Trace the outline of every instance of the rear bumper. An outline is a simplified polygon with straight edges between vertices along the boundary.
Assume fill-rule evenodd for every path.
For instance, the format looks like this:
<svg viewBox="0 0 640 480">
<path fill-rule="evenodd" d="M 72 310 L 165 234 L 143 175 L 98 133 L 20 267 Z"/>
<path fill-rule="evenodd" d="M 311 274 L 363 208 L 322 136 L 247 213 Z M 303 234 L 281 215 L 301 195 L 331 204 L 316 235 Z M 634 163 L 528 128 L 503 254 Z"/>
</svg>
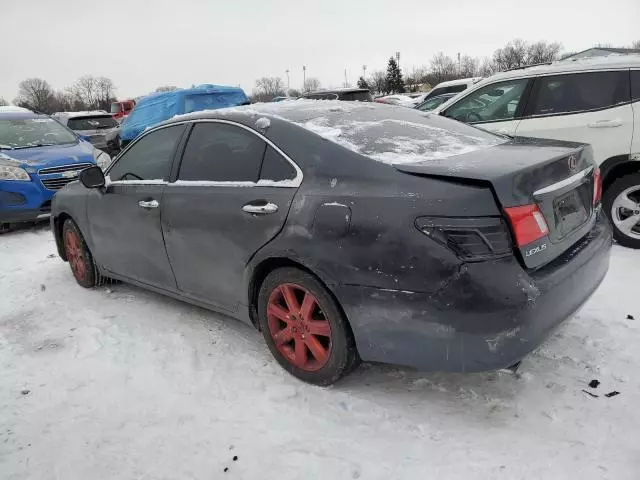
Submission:
<svg viewBox="0 0 640 480">
<path fill-rule="evenodd" d="M 53 196 L 54 192 L 48 190 L 43 187 L 38 178 L 29 182 L 7 181 L 0 181 L 0 223 L 14 223 L 32 221 L 48 217 L 50 210 L 51 200 Z"/>
<path fill-rule="evenodd" d="M 351 324 L 359 352 L 363 360 L 405 365 L 428 371 L 447 371 L 474 372 L 504 368 L 515 363 L 536 348 L 564 321 L 569 318 L 584 304 L 600 285 L 608 269 L 612 238 L 610 225 L 601 213 L 592 231 L 568 252 L 540 270 L 530 273 L 524 270 L 514 257 L 491 262 L 464 264 L 454 276 L 443 280 L 443 287 L 433 294 L 415 293 L 356 286 L 337 286 L 333 289 Z"/>
</svg>

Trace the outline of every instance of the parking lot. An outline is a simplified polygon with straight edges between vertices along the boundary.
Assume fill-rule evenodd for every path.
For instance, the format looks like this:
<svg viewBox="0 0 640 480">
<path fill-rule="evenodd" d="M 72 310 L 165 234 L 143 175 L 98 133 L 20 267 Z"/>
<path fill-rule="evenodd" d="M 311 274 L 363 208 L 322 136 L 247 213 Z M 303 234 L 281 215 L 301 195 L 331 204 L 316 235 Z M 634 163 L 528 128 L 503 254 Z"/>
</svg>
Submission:
<svg viewBox="0 0 640 480">
<path fill-rule="evenodd" d="M 636 440 L 640 425 L 640 389 L 637 368 L 640 357 L 640 307 L 637 299 L 640 276 L 640 257 L 633 251 L 615 246 L 609 275 L 585 308 L 534 354 L 525 359 L 518 376 L 501 373 L 476 374 L 425 374 L 394 367 L 366 365 L 336 386 L 325 389 L 304 384 L 284 373 L 268 352 L 259 333 L 237 321 L 121 283 L 87 291 L 77 285 L 67 265 L 57 257 L 52 236 L 45 225 L 8 233 L 1 238 L 0 367 L 0 474 L 1 479 L 36 479 L 143 478 L 147 479 L 232 478 L 432 478 L 442 475 L 452 478 L 636 478 L 640 467 L 640 448 Z M 601 382 L 597 388 L 587 386 L 593 379 Z"/>
</svg>

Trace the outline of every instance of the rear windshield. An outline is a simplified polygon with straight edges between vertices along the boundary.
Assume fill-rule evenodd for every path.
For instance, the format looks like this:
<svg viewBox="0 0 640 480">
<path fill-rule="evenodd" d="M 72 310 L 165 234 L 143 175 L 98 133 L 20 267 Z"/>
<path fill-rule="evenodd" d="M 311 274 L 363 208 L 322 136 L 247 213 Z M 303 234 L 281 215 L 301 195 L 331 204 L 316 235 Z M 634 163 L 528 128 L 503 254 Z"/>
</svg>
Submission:
<svg viewBox="0 0 640 480">
<path fill-rule="evenodd" d="M 307 94 L 306 93 L 305 98 L 315 100 L 334 100 L 338 99 L 338 94 L 336 93 L 316 93 L 314 94 Z"/>
<path fill-rule="evenodd" d="M 77 140 L 73 133 L 56 121 L 47 117 L 39 117 L 37 118 L 0 120 L 0 149 L 10 149 L 75 143 Z"/>
<path fill-rule="evenodd" d="M 117 121 L 113 119 L 113 117 L 109 115 L 103 116 L 81 117 L 69 118 L 67 125 L 70 129 L 78 131 L 85 130 L 89 130 L 108 129 L 117 127 L 118 125 Z"/>
<path fill-rule="evenodd" d="M 122 104 L 118 103 L 112 103 L 111 106 L 110 112 L 113 114 L 122 112 L 123 110 Z"/>
<path fill-rule="evenodd" d="M 294 121 L 309 130 L 344 147 L 379 161 L 394 164 L 418 163 L 428 161 L 434 161 L 484 148 L 505 142 L 505 138 L 465 124 L 415 110 L 379 105 L 366 107 L 362 104 L 355 104 L 360 106 L 352 108 L 342 106 L 324 109 L 316 108 L 318 114 L 309 119 Z M 338 102 L 326 102 L 332 104 Z"/>
<path fill-rule="evenodd" d="M 371 102 L 372 98 L 370 92 L 366 91 L 360 92 L 348 92 L 340 94 L 340 99 L 347 101 L 354 101 Z"/>
</svg>

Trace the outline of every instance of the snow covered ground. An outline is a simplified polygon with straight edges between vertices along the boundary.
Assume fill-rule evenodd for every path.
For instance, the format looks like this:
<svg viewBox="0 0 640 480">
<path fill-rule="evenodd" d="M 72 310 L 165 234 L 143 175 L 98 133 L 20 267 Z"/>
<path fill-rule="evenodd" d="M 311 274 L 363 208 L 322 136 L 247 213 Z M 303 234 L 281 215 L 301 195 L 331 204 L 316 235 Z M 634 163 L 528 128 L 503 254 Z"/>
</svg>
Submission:
<svg viewBox="0 0 640 480">
<path fill-rule="evenodd" d="M 524 361 L 519 377 L 496 373 L 471 375 L 425 374 L 388 366 L 365 366 L 333 388 L 323 389 L 301 383 L 284 373 L 270 356 L 259 333 L 234 320 L 124 284 L 85 291 L 75 283 L 67 264 L 58 259 L 49 229 L 41 226 L 0 236 L 0 476 L 1 480 L 45 479 L 81 480 L 118 479 L 401 479 L 640 479 L 640 253 L 615 246 L 609 275 L 588 306 L 542 348 Z M 595 378 L 602 383 L 594 390 L 586 385 Z M 621 394 L 607 399 L 604 394 L 615 390 Z M 595 399 L 581 390 L 600 395 Z"/>
</svg>

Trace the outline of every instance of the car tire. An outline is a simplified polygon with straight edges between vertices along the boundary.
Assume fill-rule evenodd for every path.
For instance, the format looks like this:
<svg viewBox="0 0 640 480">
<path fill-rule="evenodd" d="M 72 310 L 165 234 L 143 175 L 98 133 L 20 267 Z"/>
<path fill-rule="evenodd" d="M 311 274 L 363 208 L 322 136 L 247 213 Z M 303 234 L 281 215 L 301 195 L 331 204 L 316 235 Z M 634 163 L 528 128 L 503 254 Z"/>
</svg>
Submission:
<svg viewBox="0 0 640 480">
<path fill-rule="evenodd" d="M 640 249 L 640 173 L 633 173 L 617 179 L 608 187 L 603 196 L 603 207 L 607 216 L 611 221 L 613 228 L 614 237 L 619 244 L 634 249 Z M 631 217 L 638 217 L 638 226 L 631 232 L 625 230 L 621 223 L 622 220 L 628 219 Z M 635 209 L 624 207 L 626 199 L 636 203 Z M 627 204 L 632 208 L 633 204 Z"/>
<path fill-rule="evenodd" d="M 0 223 L 0 234 L 10 233 L 9 232 L 13 229 L 11 224 L 9 223 Z"/>
<path fill-rule="evenodd" d="M 91 253 L 76 223 L 70 219 L 66 219 L 63 225 L 62 237 L 64 244 L 65 253 L 75 279 L 80 286 L 87 288 L 91 288 L 95 286 L 99 283 L 101 278 L 98 272 Z"/>
<path fill-rule="evenodd" d="M 260 326 L 269 349 L 280 365 L 291 374 L 302 381 L 321 386 L 331 385 L 352 371 L 360 362 L 352 332 L 345 316 L 329 291 L 312 275 L 300 269 L 287 267 L 272 271 L 265 279 L 260 288 L 258 298 L 258 314 Z"/>
</svg>

